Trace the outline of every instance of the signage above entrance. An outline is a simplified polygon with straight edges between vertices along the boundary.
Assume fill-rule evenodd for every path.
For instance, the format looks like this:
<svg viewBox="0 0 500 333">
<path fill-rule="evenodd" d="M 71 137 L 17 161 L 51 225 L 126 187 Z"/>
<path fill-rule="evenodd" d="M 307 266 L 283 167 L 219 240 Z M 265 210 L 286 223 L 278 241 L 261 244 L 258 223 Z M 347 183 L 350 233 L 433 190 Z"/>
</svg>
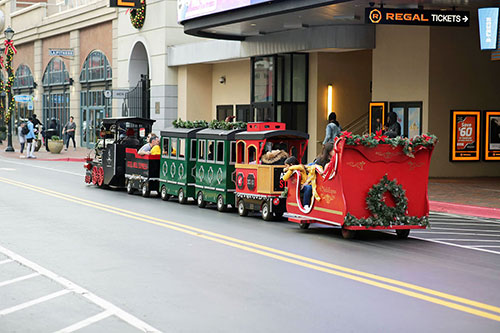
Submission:
<svg viewBox="0 0 500 333">
<path fill-rule="evenodd" d="M 139 8 L 142 6 L 141 1 L 142 0 L 110 0 L 110 4 L 109 7 L 126 8 Z"/>
<path fill-rule="evenodd" d="M 365 22 L 373 24 L 413 25 L 430 26 L 458 26 L 465 27 L 469 26 L 470 14 L 468 11 L 448 11 L 430 10 L 408 9 L 380 8 L 365 8 Z"/>
<path fill-rule="evenodd" d="M 49 56 L 60 56 L 73 57 L 74 55 L 74 50 L 72 49 L 49 49 Z"/>
</svg>

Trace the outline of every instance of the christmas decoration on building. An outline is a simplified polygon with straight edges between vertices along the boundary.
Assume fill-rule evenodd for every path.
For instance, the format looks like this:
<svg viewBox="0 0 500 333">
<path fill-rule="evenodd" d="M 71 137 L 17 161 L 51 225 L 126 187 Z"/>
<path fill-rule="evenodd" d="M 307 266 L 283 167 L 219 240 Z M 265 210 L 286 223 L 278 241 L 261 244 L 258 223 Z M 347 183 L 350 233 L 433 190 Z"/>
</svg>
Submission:
<svg viewBox="0 0 500 333">
<path fill-rule="evenodd" d="M 132 25 L 137 29 L 141 29 L 143 26 L 145 21 L 146 11 L 146 2 L 145 0 L 141 0 L 141 7 L 139 8 L 135 8 L 130 10 L 130 17 Z"/>
<path fill-rule="evenodd" d="M 14 54 L 17 54 L 17 51 L 13 44 L 12 40 L 5 40 L 4 45 L 5 45 L 5 49 L 6 63 L 5 68 L 9 75 L 4 87 L 3 82 L 0 87 L 2 91 L 11 92 L 12 88 L 15 78 L 15 74 L 12 67 L 12 63 Z M 8 122 L 15 107 L 15 102 L 13 94 L 10 94 L 10 100 L 8 103 L 9 106 L 5 115 L 5 120 Z M 0 61 L 0 66 L 4 65 L 3 64 L 3 57 Z"/>
</svg>

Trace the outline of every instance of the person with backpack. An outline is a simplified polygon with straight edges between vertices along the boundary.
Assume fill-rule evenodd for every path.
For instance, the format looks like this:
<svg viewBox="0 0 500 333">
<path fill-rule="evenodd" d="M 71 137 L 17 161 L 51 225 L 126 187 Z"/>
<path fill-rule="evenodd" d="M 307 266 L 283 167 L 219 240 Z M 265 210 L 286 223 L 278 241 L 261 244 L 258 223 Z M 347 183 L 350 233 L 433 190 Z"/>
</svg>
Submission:
<svg viewBox="0 0 500 333">
<path fill-rule="evenodd" d="M 18 128 L 18 134 L 19 142 L 21 147 L 20 152 L 20 158 L 24 158 L 24 156 L 23 154 L 26 140 L 26 136 L 29 132 L 29 130 L 26 124 L 27 123 L 22 122 Z"/>
<path fill-rule="evenodd" d="M 28 122 L 26 126 L 28 128 L 29 132 L 25 136 L 27 144 L 26 154 L 26 158 L 35 158 L 37 157 L 33 155 L 35 149 L 36 143 L 36 137 L 34 131 L 34 126 L 32 122 L 33 118 L 31 117 L 30 116 Z"/>
</svg>

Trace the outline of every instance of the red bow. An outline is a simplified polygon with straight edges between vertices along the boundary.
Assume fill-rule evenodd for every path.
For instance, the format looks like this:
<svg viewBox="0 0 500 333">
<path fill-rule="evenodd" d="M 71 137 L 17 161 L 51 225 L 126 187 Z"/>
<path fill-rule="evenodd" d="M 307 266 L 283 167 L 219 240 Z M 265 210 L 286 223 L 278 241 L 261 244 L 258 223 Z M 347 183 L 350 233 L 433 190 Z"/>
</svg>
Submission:
<svg viewBox="0 0 500 333">
<path fill-rule="evenodd" d="M 376 136 L 375 134 L 374 138 L 379 141 L 385 142 L 385 139 L 389 138 L 388 137 L 384 135 L 382 135 L 382 130 L 378 130 L 380 131 L 376 131 Z"/>
<path fill-rule="evenodd" d="M 352 132 L 343 131 L 341 137 L 348 139 L 346 138 L 352 138 Z"/>
<path fill-rule="evenodd" d="M 13 50 L 16 55 L 17 53 L 17 51 L 13 44 L 13 41 L 9 40 L 5 40 L 4 45 L 5 43 L 5 55 L 9 54 L 8 53 L 9 48 L 11 48 Z"/>
</svg>

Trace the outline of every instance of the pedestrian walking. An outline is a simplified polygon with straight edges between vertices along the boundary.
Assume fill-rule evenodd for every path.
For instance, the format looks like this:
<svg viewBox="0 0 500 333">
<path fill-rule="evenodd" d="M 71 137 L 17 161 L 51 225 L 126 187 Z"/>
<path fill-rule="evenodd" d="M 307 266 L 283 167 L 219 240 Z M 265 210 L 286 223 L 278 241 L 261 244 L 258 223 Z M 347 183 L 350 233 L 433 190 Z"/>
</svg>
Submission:
<svg viewBox="0 0 500 333">
<path fill-rule="evenodd" d="M 30 117 L 29 118 L 28 122 L 26 126 L 27 126 L 29 130 L 28 134 L 25 135 L 27 144 L 26 151 L 26 158 L 36 158 L 33 153 L 34 153 L 36 142 L 34 139 L 37 137 L 35 137 L 33 119 L 34 118 Z"/>
<path fill-rule="evenodd" d="M 26 139 L 26 134 L 30 133 L 29 132 L 29 130 L 26 124 L 26 123 L 23 122 L 19 125 L 18 130 L 18 134 L 19 142 L 21 147 L 20 152 L 20 158 L 24 158 L 23 152 L 24 152 L 25 145 Z"/>
<path fill-rule="evenodd" d="M 76 128 L 76 124 L 74 121 L 74 117 L 70 116 L 69 120 L 66 124 L 63 129 L 63 134 L 67 135 L 66 136 L 66 147 L 65 149 L 67 152 L 69 145 L 70 138 L 73 142 L 74 148 L 75 151 L 76 149 L 75 134 Z"/>
</svg>

